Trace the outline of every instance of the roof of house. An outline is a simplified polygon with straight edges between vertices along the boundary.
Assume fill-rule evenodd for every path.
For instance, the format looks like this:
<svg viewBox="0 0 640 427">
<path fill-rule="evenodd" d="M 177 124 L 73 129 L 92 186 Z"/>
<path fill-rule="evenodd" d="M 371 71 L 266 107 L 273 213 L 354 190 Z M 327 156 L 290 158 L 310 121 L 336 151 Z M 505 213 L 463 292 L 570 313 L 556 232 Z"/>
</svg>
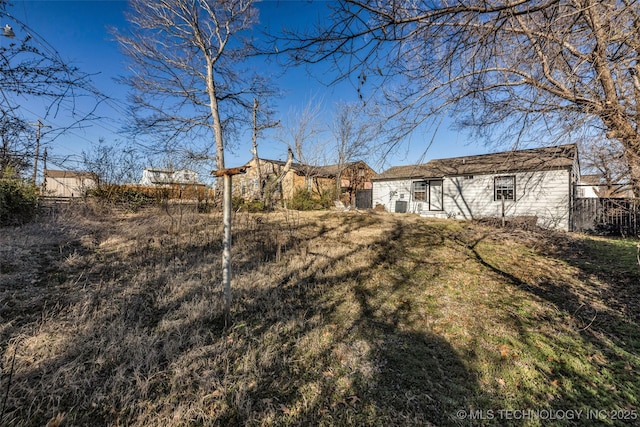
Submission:
<svg viewBox="0 0 640 427">
<path fill-rule="evenodd" d="M 366 167 L 370 169 L 366 163 L 362 161 L 352 161 L 354 162 L 349 162 L 342 164 L 336 164 L 316 167 L 315 170 L 324 176 L 334 177 L 339 175 L 340 171 L 343 171 L 353 166 L 361 165 Z"/>
<path fill-rule="evenodd" d="M 152 168 L 145 168 L 142 177 L 141 182 L 149 182 L 153 184 L 194 184 L 198 183 L 198 176 L 197 172 L 187 169 L 174 169 Z"/>
<path fill-rule="evenodd" d="M 519 172 L 560 169 L 570 169 L 573 165 L 577 156 L 577 148 L 576 144 L 521 150 L 515 150 L 489 154 L 442 159 L 435 159 L 423 164 L 392 167 L 377 176 L 373 180 L 383 180 L 413 178 L 439 178 L 447 176 Z"/>
<path fill-rule="evenodd" d="M 312 167 L 310 166 L 298 163 L 292 162 L 290 166 L 291 169 L 295 171 L 302 172 L 307 168 Z M 260 162 L 263 162 L 275 164 L 280 166 L 283 167 L 285 166 L 287 162 L 286 161 L 276 160 L 267 159 L 259 158 Z M 249 163 L 253 162 L 253 158 L 246 166 L 251 166 Z"/>
<path fill-rule="evenodd" d="M 97 179 L 97 177 L 94 173 L 88 172 L 83 172 L 63 170 L 55 170 L 47 169 L 43 172 L 46 178 L 78 178 L 93 179 Z"/>
<path fill-rule="evenodd" d="M 318 177 L 332 178 L 337 176 L 341 168 L 341 165 L 338 164 L 322 166 L 315 166 L 298 163 L 292 163 L 290 169 L 300 174 L 307 174 L 311 176 Z M 284 167 L 287 161 L 264 159 L 261 158 L 260 161 L 275 164 Z M 342 171 L 352 165 L 361 164 L 367 165 L 361 161 L 356 161 L 354 162 L 349 162 L 342 165 Z M 251 161 L 245 166 L 250 166 Z"/>
<path fill-rule="evenodd" d="M 185 172 L 194 173 L 196 172 L 188 169 L 182 169 L 162 168 L 148 167 L 144 169 L 144 171 L 156 173 L 160 173 L 171 174 L 181 172 Z"/>
</svg>

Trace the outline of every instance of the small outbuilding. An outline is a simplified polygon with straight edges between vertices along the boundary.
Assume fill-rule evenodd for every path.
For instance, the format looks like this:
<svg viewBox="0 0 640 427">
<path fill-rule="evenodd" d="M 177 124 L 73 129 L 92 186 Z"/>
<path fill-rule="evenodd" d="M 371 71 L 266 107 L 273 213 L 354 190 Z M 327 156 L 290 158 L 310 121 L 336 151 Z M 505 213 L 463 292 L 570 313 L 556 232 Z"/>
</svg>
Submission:
<svg viewBox="0 0 640 427">
<path fill-rule="evenodd" d="M 86 194 L 87 190 L 95 188 L 98 182 L 98 176 L 89 172 L 83 172 L 63 170 L 57 170 L 45 169 L 44 174 L 43 191 L 45 195 L 52 197 L 80 197 Z"/>
<path fill-rule="evenodd" d="M 548 228 L 569 230 L 576 188 L 576 184 L 580 181 L 580 168 L 577 145 L 570 144 L 558 146 L 521 150 L 517 150 L 481 155 L 432 160 L 427 163 L 393 167 L 373 178 L 373 205 L 383 205 L 387 211 L 401 213 L 417 213 L 423 216 L 466 219 L 527 217 L 535 220 L 537 225 Z"/>
</svg>

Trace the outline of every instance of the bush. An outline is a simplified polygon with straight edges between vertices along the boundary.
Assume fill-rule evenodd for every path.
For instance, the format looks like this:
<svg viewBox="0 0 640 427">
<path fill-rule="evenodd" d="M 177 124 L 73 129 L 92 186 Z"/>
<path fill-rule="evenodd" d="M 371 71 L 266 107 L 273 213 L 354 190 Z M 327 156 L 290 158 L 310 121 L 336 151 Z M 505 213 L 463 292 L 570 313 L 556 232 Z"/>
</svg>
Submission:
<svg viewBox="0 0 640 427">
<path fill-rule="evenodd" d="M 0 226 L 23 224 L 32 220 L 36 213 L 38 205 L 38 194 L 37 187 L 33 185 L 17 179 L 0 180 Z"/>
<path fill-rule="evenodd" d="M 260 200 L 246 200 L 240 196 L 234 196 L 232 199 L 232 209 L 235 211 L 242 211 L 254 213 L 260 212 L 264 212 L 268 210 L 267 206 Z"/>
<path fill-rule="evenodd" d="M 288 203 L 288 208 L 296 210 L 306 211 L 324 209 L 330 208 L 335 198 L 336 191 L 328 190 L 323 191 L 320 195 L 316 195 L 311 191 L 307 189 L 298 189 Z"/>
<path fill-rule="evenodd" d="M 262 201 L 258 200 L 252 200 L 254 201 L 249 201 L 244 204 L 245 210 L 252 213 L 263 212 L 264 212 L 268 210 L 264 203 Z"/>
<path fill-rule="evenodd" d="M 127 210 L 134 212 L 142 207 L 152 205 L 158 200 L 159 195 L 154 196 L 130 187 L 117 185 L 104 185 L 88 191 L 87 195 L 95 198 L 103 202 L 124 207 Z"/>
</svg>

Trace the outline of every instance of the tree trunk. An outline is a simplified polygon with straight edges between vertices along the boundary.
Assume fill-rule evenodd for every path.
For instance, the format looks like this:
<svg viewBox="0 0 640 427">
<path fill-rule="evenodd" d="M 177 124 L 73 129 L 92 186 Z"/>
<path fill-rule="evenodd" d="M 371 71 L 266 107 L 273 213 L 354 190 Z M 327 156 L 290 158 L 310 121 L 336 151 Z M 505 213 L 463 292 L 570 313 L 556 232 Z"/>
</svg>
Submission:
<svg viewBox="0 0 640 427">
<path fill-rule="evenodd" d="M 222 185 L 223 197 L 222 205 L 223 213 L 223 227 L 222 280 L 222 284 L 224 296 L 224 318 L 225 328 L 230 326 L 230 320 L 231 292 L 230 287 L 232 271 L 231 270 L 231 237 L 232 215 L 231 186 L 232 186 L 231 175 L 225 174 L 223 178 L 223 187 Z M 218 170 L 225 170 L 224 153 L 224 146 L 222 133 L 222 129 L 213 71 L 213 63 L 209 63 L 207 70 L 206 85 L 209 98 L 213 124 L 213 128 L 216 148 L 216 165 Z M 220 189 L 219 180 L 216 188 Z"/>
<path fill-rule="evenodd" d="M 232 274 L 231 267 L 231 246 L 232 232 L 231 228 L 232 224 L 232 209 L 231 196 L 232 178 L 230 174 L 225 174 L 223 178 L 223 244 L 222 265 L 223 269 L 222 273 L 223 279 L 224 307 L 224 318 L 225 328 L 230 327 L 231 317 L 230 311 L 231 299 L 231 278 Z"/>
<path fill-rule="evenodd" d="M 294 158 L 292 150 L 289 147 L 288 151 L 288 155 L 287 160 L 283 168 L 279 173 L 279 175 L 273 183 L 270 183 L 268 193 L 279 188 L 280 186 L 280 192 L 281 200 L 284 201 L 284 196 L 282 193 L 282 189 L 281 184 L 291 167 Z"/>
<path fill-rule="evenodd" d="M 633 194 L 635 198 L 640 198 L 640 155 L 638 152 L 634 152 L 634 153 L 627 155 L 627 159 L 629 167 L 629 174 L 630 184 Z"/>
<path fill-rule="evenodd" d="M 603 114 L 603 121 L 609 130 L 606 137 L 616 139 L 622 144 L 624 150 L 623 153 L 629 169 L 629 179 L 631 188 L 635 197 L 640 199 L 640 134 L 634 129 L 633 125 L 620 114 L 616 112 L 609 114 Z"/>
<path fill-rule="evenodd" d="M 220 119 L 218 102 L 213 71 L 213 63 L 209 63 L 207 67 L 206 85 L 210 103 L 210 109 L 212 116 L 213 128 L 216 150 L 216 169 L 221 170 L 225 169 L 224 152 L 224 145 L 222 133 L 222 128 Z"/>
</svg>

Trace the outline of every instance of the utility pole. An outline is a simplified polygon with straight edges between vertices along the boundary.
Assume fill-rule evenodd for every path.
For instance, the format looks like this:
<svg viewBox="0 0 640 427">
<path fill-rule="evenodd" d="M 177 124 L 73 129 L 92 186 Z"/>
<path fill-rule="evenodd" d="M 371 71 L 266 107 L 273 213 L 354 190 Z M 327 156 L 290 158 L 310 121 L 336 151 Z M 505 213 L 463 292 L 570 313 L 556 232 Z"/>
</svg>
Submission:
<svg viewBox="0 0 640 427">
<path fill-rule="evenodd" d="M 47 160 L 48 153 L 47 151 L 47 147 L 44 148 L 43 161 L 43 174 L 44 176 L 42 186 L 42 194 L 44 195 L 46 194 L 47 182 L 46 178 Z"/>
<path fill-rule="evenodd" d="M 257 116 L 258 108 L 259 104 L 257 99 L 254 99 L 253 112 L 253 123 L 252 146 L 252 152 L 257 173 L 258 181 L 258 191 L 259 199 L 263 202 L 263 189 L 262 185 L 263 181 L 262 173 L 258 151 L 257 139 L 259 131 L 260 130 L 257 123 Z"/>
<path fill-rule="evenodd" d="M 48 127 L 50 126 L 46 126 L 38 119 L 37 123 L 36 124 L 37 128 L 36 135 L 36 143 L 34 161 L 33 178 L 32 176 L 33 185 L 37 184 L 36 183 L 37 173 L 37 165 L 38 161 L 40 144 L 41 130 L 42 127 Z"/>
</svg>

